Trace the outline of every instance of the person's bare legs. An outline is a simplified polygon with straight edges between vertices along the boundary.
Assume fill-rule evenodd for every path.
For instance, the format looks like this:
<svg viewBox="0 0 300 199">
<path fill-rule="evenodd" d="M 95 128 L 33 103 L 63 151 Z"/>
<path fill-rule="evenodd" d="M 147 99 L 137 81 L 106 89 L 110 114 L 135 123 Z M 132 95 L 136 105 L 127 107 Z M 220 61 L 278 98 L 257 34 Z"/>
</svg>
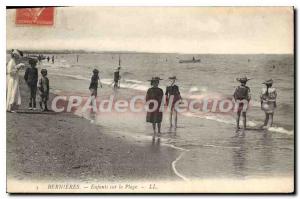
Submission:
<svg viewBox="0 0 300 199">
<path fill-rule="evenodd" d="M 97 98 L 96 100 L 97 96 L 98 95 L 92 94 L 91 96 L 91 100 L 90 105 L 94 107 L 94 106 L 98 106 L 96 104 L 97 102 Z M 91 111 L 92 113 L 94 110 L 94 108 L 92 108 Z"/>
<path fill-rule="evenodd" d="M 42 111 L 43 109 L 43 101 L 41 101 L 39 102 L 40 108 Z"/>
<path fill-rule="evenodd" d="M 177 128 L 177 111 L 175 110 L 174 109 L 175 113 L 175 128 Z"/>
<path fill-rule="evenodd" d="M 170 112 L 169 123 L 170 121 L 170 127 L 171 129 L 173 125 L 172 124 L 172 119 L 173 113 L 173 109 L 171 109 Z"/>
<path fill-rule="evenodd" d="M 267 128 L 272 127 L 273 121 L 273 113 L 268 113 L 268 116 L 269 120 L 267 124 Z"/>
<path fill-rule="evenodd" d="M 242 112 L 242 113 L 243 127 L 241 135 L 242 136 L 244 137 L 245 136 L 246 122 L 246 112 Z"/>
<path fill-rule="evenodd" d="M 236 130 L 238 131 L 240 129 L 239 124 L 241 111 L 238 111 L 237 114 L 236 125 L 237 123 Z"/>
<path fill-rule="evenodd" d="M 44 108 L 45 106 L 44 110 L 46 111 L 50 111 L 49 110 L 47 106 L 47 100 L 44 100 Z"/>
<path fill-rule="evenodd" d="M 160 138 L 161 132 L 161 123 L 157 123 L 158 131 L 158 135 Z"/>
<path fill-rule="evenodd" d="M 268 124 L 269 118 L 269 114 L 267 113 L 265 113 L 265 118 L 264 125 L 262 126 L 267 126 Z"/>
<path fill-rule="evenodd" d="M 155 140 L 156 134 L 156 124 L 154 123 L 152 123 L 153 131 L 153 138 L 151 139 Z"/>
<path fill-rule="evenodd" d="M 246 116 L 246 112 L 244 112 L 242 113 L 243 117 L 243 126 L 245 130 L 246 128 L 246 123 L 247 119 Z"/>
</svg>

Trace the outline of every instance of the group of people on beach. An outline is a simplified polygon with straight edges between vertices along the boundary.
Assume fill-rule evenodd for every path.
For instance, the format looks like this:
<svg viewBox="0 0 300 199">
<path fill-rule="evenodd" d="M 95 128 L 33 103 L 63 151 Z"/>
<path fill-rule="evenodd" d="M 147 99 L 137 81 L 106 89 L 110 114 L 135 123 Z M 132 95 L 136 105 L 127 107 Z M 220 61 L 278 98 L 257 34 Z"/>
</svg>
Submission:
<svg viewBox="0 0 300 199">
<path fill-rule="evenodd" d="M 262 83 L 266 85 L 265 89 L 264 87 L 260 95 L 261 107 L 261 108 L 265 113 L 265 120 L 263 125 L 262 128 L 268 128 L 272 126 L 273 124 L 273 118 L 274 112 L 277 106 L 276 101 L 277 96 L 277 92 L 275 88 L 271 86 L 274 84 L 272 79 L 270 79 Z M 250 90 L 250 89 L 246 84 L 250 79 L 246 78 L 248 77 L 242 77 L 244 78 L 239 78 L 236 80 L 240 82 L 240 86 L 237 87 L 233 95 L 235 102 L 239 101 L 239 102 L 243 101 L 243 100 L 247 102 L 247 104 L 243 103 L 239 103 L 239 107 L 238 107 L 236 124 L 237 133 L 240 128 L 239 124 L 241 115 L 242 115 L 243 119 L 243 128 L 246 129 L 246 113 L 248 109 L 248 105 L 251 99 Z"/>
<path fill-rule="evenodd" d="M 158 104 L 157 108 L 153 110 L 154 103 L 149 103 L 148 108 L 153 111 L 148 111 L 146 117 L 146 121 L 152 124 L 154 134 L 153 135 L 153 141 L 156 137 L 160 138 L 161 132 L 161 124 L 163 116 L 163 112 L 160 108 L 164 97 L 164 93 L 162 89 L 158 87 L 161 79 L 160 77 L 152 77 L 150 81 L 151 88 L 148 89 L 146 96 L 146 102 L 153 100 Z M 243 121 L 243 129 L 246 129 L 246 124 L 247 118 L 246 114 L 248 110 L 248 106 L 251 99 L 250 88 L 245 84 L 250 80 L 246 77 L 238 78 L 236 79 L 241 83 L 235 90 L 233 95 L 233 99 L 238 105 L 236 125 L 237 133 L 240 129 L 240 119 L 242 115 Z M 273 118 L 274 112 L 276 108 L 276 102 L 277 94 L 276 89 L 272 87 L 273 83 L 273 79 L 263 82 L 266 86 L 262 91 L 260 95 L 261 104 L 261 108 L 265 113 L 265 120 L 262 128 L 268 128 L 272 126 L 273 122 Z M 170 114 L 169 116 L 170 128 L 174 127 L 173 126 L 173 119 L 175 130 L 177 127 L 178 113 L 175 106 L 182 98 L 179 90 L 179 86 L 175 84 L 177 79 L 176 76 L 173 76 L 168 78 L 170 82 L 170 85 L 166 87 L 165 95 L 166 97 L 166 104 L 170 109 Z M 98 84 L 100 81 L 100 85 L 102 88 L 102 85 L 99 77 L 99 73 L 98 69 L 94 69 L 93 74 L 89 88 L 91 92 L 91 96 L 97 97 L 97 92 Z M 114 88 L 120 88 L 119 82 L 120 78 L 120 67 L 118 67 L 114 73 Z"/>
<path fill-rule="evenodd" d="M 154 100 L 159 103 L 158 104 L 157 108 L 153 111 L 149 112 L 148 110 L 146 117 L 146 121 L 153 124 L 152 125 L 154 134 L 153 135 L 153 140 L 155 140 L 156 136 L 156 128 L 157 126 L 157 131 L 158 139 L 160 139 L 161 132 L 161 128 L 162 116 L 163 118 L 162 112 L 160 109 L 164 94 L 163 90 L 162 89 L 158 87 L 160 79 L 160 77 L 153 77 L 150 81 L 151 88 L 148 89 L 146 96 L 146 102 L 151 101 L 149 100 Z M 177 79 L 176 76 L 173 76 L 168 78 L 170 82 L 170 86 L 167 86 L 165 94 L 166 98 L 166 105 L 170 107 L 170 114 L 169 118 L 170 124 L 170 128 L 174 127 L 173 126 L 173 114 L 174 116 L 174 124 L 175 130 L 177 127 L 177 118 L 178 114 L 176 108 L 175 109 L 175 104 L 182 99 L 179 89 L 179 88 L 175 83 Z M 153 109 L 154 103 L 149 103 L 149 109 Z"/>
<path fill-rule="evenodd" d="M 55 61 L 54 54 L 51 58 L 52 64 L 54 64 L 54 59 Z M 50 61 L 50 57 L 48 55 L 46 59 L 47 59 L 47 63 L 48 62 Z"/>
<path fill-rule="evenodd" d="M 44 111 L 48 111 L 47 103 L 49 96 L 49 80 L 47 77 L 47 70 L 42 68 L 41 73 L 42 76 L 39 80 L 38 75 L 38 70 L 36 66 L 38 61 L 38 59 L 34 57 L 27 57 L 30 67 L 26 68 L 24 79 L 29 89 L 29 96 L 30 96 L 28 109 L 32 110 L 36 110 L 36 95 L 38 91 L 40 109 Z M 23 56 L 23 52 L 14 48 L 11 53 L 11 58 L 7 65 L 7 69 L 6 73 L 7 77 L 6 103 L 6 110 L 9 112 L 15 112 L 21 104 L 21 98 L 19 84 L 19 73 L 21 69 L 25 68 Z"/>
<path fill-rule="evenodd" d="M 153 77 L 150 81 L 151 88 L 148 89 L 146 96 L 146 102 L 151 100 L 155 100 L 158 104 L 157 108 L 152 111 L 148 111 L 146 117 L 146 122 L 152 123 L 153 131 L 154 131 L 153 140 L 155 139 L 156 135 L 156 128 L 159 139 L 161 132 L 161 125 L 163 113 L 159 108 L 161 105 L 163 99 L 164 93 L 162 89 L 158 87 L 160 79 L 159 77 Z M 176 108 L 175 110 L 175 105 L 178 101 L 182 99 L 179 88 L 175 83 L 177 79 L 176 76 L 173 76 L 168 78 L 170 82 L 170 86 L 167 86 L 165 94 L 166 98 L 166 103 L 170 108 L 170 128 L 174 127 L 173 126 L 173 114 L 174 116 L 174 124 L 175 130 L 177 127 L 177 120 L 178 114 Z M 97 97 L 97 93 L 98 85 L 102 88 L 102 84 L 100 80 L 99 73 L 99 69 L 94 69 L 89 88 L 91 95 L 94 99 Z M 120 88 L 119 82 L 121 77 L 120 72 L 121 67 L 118 67 L 114 73 L 114 89 Z M 149 109 L 153 109 L 155 103 L 149 103 Z"/>
<path fill-rule="evenodd" d="M 146 101 L 155 100 L 158 104 L 157 109 L 151 112 L 147 112 L 146 121 L 152 123 L 154 133 L 153 136 L 153 141 L 158 133 L 159 140 L 161 132 L 162 112 L 159 108 L 162 102 L 163 98 L 163 90 L 158 87 L 160 79 L 159 77 L 154 77 L 150 80 L 151 84 L 151 88 L 148 89 L 146 97 Z M 263 82 L 266 86 L 262 91 L 260 95 L 261 103 L 261 108 L 265 113 L 265 120 L 262 128 L 268 128 L 272 126 L 273 122 L 273 118 L 274 112 L 276 108 L 276 101 L 277 95 L 276 88 L 272 87 L 273 83 L 273 79 Z M 246 130 L 246 113 L 248 109 L 248 105 L 251 99 L 250 88 L 246 84 L 250 79 L 244 77 L 236 79 L 242 84 L 237 87 L 233 95 L 233 98 L 236 103 L 238 103 L 237 118 L 237 133 L 241 127 L 239 125 L 241 114 L 243 118 L 243 126 Z M 170 129 L 173 125 L 173 114 L 174 116 L 175 130 L 177 127 L 177 111 L 176 107 L 174 107 L 177 102 L 182 99 L 180 94 L 179 87 L 174 83 L 177 79 L 175 75 L 169 78 L 170 82 L 170 86 L 167 87 L 165 92 L 166 98 L 166 103 L 168 107 L 171 107 L 169 119 L 170 121 Z M 150 103 L 148 108 L 152 109 L 154 105 Z M 157 133 L 155 132 L 157 128 Z"/>
<path fill-rule="evenodd" d="M 155 110 L 152 110 L 154 105 L 153 103 L 149 103 L 149 107 L 152 111 L 148 111 L 146 117 L 146 121 L 152 124 L 154 134 L 153 135 L 153 139 L 157 137 L 160 138 L 161 132 L 161 125 L 163 113 L 159 108 L 160 107 L 165 95 L 166 97 L 166 104 L 170 109 L 170 113 L 169 120 L 171 129 L 173 126 L 173 119 L 175 130 L 177 127 L 178 112 L 175 106 L 178 101 L 182 100 L 178 85 L 176 85 L 176 75 L 168 78 L 170 82 L 170 85 L 166 87 L 165 94 L 162 89 L 158 87 L 161 79 L 160 77 L 153 77 L 149 80 L 151 86 L 148 90 L 146 96 L 146 102 L 153 100 L 157 102 L 158 106 Z M 38 61 L 38 59 L 34 57 L 28 57 L 28 62 L 30 66 L 26 69 L 24 77 L 26 83 L 29 89 L 29 93 L 30 99 L 28 108 L 31 110 L 36 110 L 36 93 L 39 92 L 39 103 L 41 110 L 48 111 L 47 104 L 49 96 L 49 80 L 47 77 L 47 70 L 42 68 L 41 73 L 42 77 L 38 79 L 38 70 L 36 66 Z M 25 65 L 22 58 L 24 54 L 19 50 L 13 49 L 11 53 L 11 58 L 7 65 L 7 101 L 6 108 L 8 112 L 14 112 L 21 103 L 21 99 L 19 87 L 19 71 L 26 66 Z M 243 117 L 243 129 L 246 129 L 246 124 L 247 118 L 246 114 L 248 110 L 248 105 L 251 99 L 250 88 L 246 85 L 249 80 L 246 76 L 242 78 L 236 78 L 241 83 L 235 90 L 233 96 L 234 102 L 244 102 L 238 105 L 236 125 L 238 133 L 240 127 L 240 118 Z M 265 113 L 265 120 L 262 127 L 267 128 L 271 127 L 273 123 L 273 117 L 276 106 L 277 91 L 273 86 L 273 80 L 271 79 L 263 82 L 266 86 L 262 91 L 260 96 L 261 104 L 261 108 Z M 98 69 L 94 69 L 89 88 L 92 97 L 96 98 L 98 86 L 102 88 L 102 84 L 100 80 Z M 120 71 L 121 67 L 119 66 L 114 73 L 114 88 L 120 88 L 120 78 L 121 80 Z M 245 102 L 247 103 L 245 108 Z"/>
</svg>

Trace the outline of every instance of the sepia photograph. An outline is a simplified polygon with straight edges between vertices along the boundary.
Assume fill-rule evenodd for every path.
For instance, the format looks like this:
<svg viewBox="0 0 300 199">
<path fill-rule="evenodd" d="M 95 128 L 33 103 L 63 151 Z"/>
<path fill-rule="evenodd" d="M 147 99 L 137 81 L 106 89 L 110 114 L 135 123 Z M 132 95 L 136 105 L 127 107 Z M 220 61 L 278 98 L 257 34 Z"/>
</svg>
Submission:
<svg viewBox="0 0 300 199">
<path fill-rule="evenodd" d="M 7 7 L 6 8 L 6 169 L 8 193 L 281 193 L 295 193 L 295 86 L 296 82 L 294 60 L 294 7 L 147 7 L 64 6 L 38 7 Z"/>
</svg>

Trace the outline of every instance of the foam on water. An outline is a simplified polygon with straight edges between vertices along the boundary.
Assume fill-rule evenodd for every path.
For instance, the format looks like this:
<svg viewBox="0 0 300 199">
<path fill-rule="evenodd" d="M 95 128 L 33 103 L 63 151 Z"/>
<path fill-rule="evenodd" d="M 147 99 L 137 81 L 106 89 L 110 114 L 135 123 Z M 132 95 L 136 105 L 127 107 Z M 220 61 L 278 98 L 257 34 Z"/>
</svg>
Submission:
<svg viewBox="0 0 300 199">
<path fill-rule="evenodd" d="M 181 113 L 184 115 L 188 117 L 197 117 L 203 119 L 211 120 L 222 123 L 231 125 L 235 125 L 235 120 L 232 116 L 216 115 L 210 115 L 196 114 L 188 112 L 186 113 Z M 127 88 L 142 91 L 147 91 L 149 87 L 144 82 L 138 80 L 130 79 L 126 79 L 128 80 L 123 80 L 120 85 L 121 88 Z M 222 95 L 215 93 L 204 93 L 206 94 L 198 95 L 184 95 L 183 93 L 183 97 L 200 100 L 208 97 L 212 97 L 216 99 L 221 99 Z M 270 127 L 268 130 L 272 132 L 279 133 L 281 133 L 289 135 L 293 135 L 295 131 L 290 131 L 282 127 Z M 89 81 L 91 79 L 90 78 L 82 76 L 83 75 L 72 75 L 68 74 L 54 73 L 54 75 L 62 76 L 83 80 Z M 110 85 L 112 88 L 114 83 L 113 79 L 108 78 L 104 78 L 100 80 L 103 84 Z M 258 127 L 257 121 L 253 121 L 249 120 L 248 122 L 247 120 L 247 125 L 251 127 Z M 260 107 L 260 102 L 256 101 L 253 101 L 253 105 L 256 106 Z M 191 90 L 196 91 L 196 87 Z"/>
<path fill-rule="evenodd" d="M 203 119 L 211 120 L 222 123 L 232 125 L 236 125 L 236 123 L 235 119 L 230 116 L 214 115 L 199 115 L 188 112 L 186 113 L 181 113 L 184 115 L 188 117 L 195 117 Z M 278 133 L 282 133 L 288 135 L 293 135 L 294 133 L 294 131 L 290 131 L 282 127 L 271 127 L 267 129 L 268 131 Z M 251 127 L 259 127 L 259 125 L 257 123 L 257 121 L 253 121 L 249 120 L 248 122 L 247 120 L 247 125 Z"/>
<path fill-rule="evenodd" d="M 285 129 L 282 127 L 271 127 L 269 128 L 268 129 L 268 130 L 273 132 L 286 134 L 289 135 L 294 135 L 294 131 L 289 131 Z"/>
<path fill-rule="evenodd" d="M 123 88 L 127 88 L 142 91 L 147 91 L 149 87 L 150 86 L 147 86 L 145 82 L 143 85 L 143 82 L 138 80 L 132 79 L 127 79 L 122 81 L 121 80 L 120 87 Z M 54 75 L 59 76 L 63 76 L 80 80 L 85 80 L 89 81 L 90 79 L 90 78 L 80 75 L 74 75 L 58 73 L 51 73 Z M 103 78 L 102 80 L 101 78 L 101 83 L 113 87 L 114 81 L 113 79 L 109 78 Z"/>
<path fill-rule="evenodd" d="M 67 60 L 63 59 L 57 59 L 53 64 L 51 61 L 51 59 L 48 63 L 46 60 L 41 61 L 40 64 L 40 65 L 49 67 L 54 68 L 69 68 L 73 66 L 69 63 L 68 62 Z"/>
<path fill-rule="evenodd" d="M 192 86 L 189 90 L 189 93 L 193 93 L 201 91 L 199 92 L 207 92 L 208 88 L 203 86 L 201 87 Z"/>
<path fill-rule="evenodd" d="M 124 81 L 128 83 L 142 84 L 144 82 L 137 80 L 125 79 Z M 122 81 L 122 80 L 121 79 L 121 81 Z"/>
<path fill-rule="evenodd" d="M 52 73 L 52 75 L 60 76 L 67 77 L 80 80 L 90 80 L 90 78 L 85 77 L 81 75 L 74 75 L 68 74 L 56 73 Z"/>
<path fill-rule="evenodd" d="M 120 87 L 121 88 L 126 88 L 142 91 L 147 91 L 149 87 L 150 86 L 148 86 L 142 82 L 138 80 L 131 79 L 127 79 L 122 81 L 121 80 Z M 115 80 L 107 78 L 105 79 L 101 79 L 101 81 L 102 83 L 110 86 L 113 87 L 114 81 Z"/>
</svg>

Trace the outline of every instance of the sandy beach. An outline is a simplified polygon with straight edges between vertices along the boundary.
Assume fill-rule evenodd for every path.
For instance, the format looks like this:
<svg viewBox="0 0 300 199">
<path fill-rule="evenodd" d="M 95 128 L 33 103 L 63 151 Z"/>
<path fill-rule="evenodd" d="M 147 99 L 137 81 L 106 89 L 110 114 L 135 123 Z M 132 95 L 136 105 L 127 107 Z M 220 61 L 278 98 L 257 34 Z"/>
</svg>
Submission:
<svg viewBox="0 0 300 199">
<path fill-rule="evenodd" d="M 87 120 L 76 116 L 71 113 L 28 114 L 22 113 L 7 113 L 7 177 L 11 179 L 15 179 L 19 181 L 34 180 L 46 180 L 50 181 L 63 180 L 73 180 L 85 182 L 98 181 L 102 181 L 143 180 L 150 180 L 179 179 L 172 169 L 172 163 L 180 153 L 174 149 L 168 147 L 157 145 L 152 145 L 151 141 L 148 143 L 141 143 L 131 140 L 126 136 L 122 136 L 106 131 L 105 127 L 92 124 Z M 22 101 L 21 110 L 27 109 L 28 101 L 28 91 L 22 76 L 20 86 Z M 51 93 L 50 100 L 55 96 Z"/>
</svg>

